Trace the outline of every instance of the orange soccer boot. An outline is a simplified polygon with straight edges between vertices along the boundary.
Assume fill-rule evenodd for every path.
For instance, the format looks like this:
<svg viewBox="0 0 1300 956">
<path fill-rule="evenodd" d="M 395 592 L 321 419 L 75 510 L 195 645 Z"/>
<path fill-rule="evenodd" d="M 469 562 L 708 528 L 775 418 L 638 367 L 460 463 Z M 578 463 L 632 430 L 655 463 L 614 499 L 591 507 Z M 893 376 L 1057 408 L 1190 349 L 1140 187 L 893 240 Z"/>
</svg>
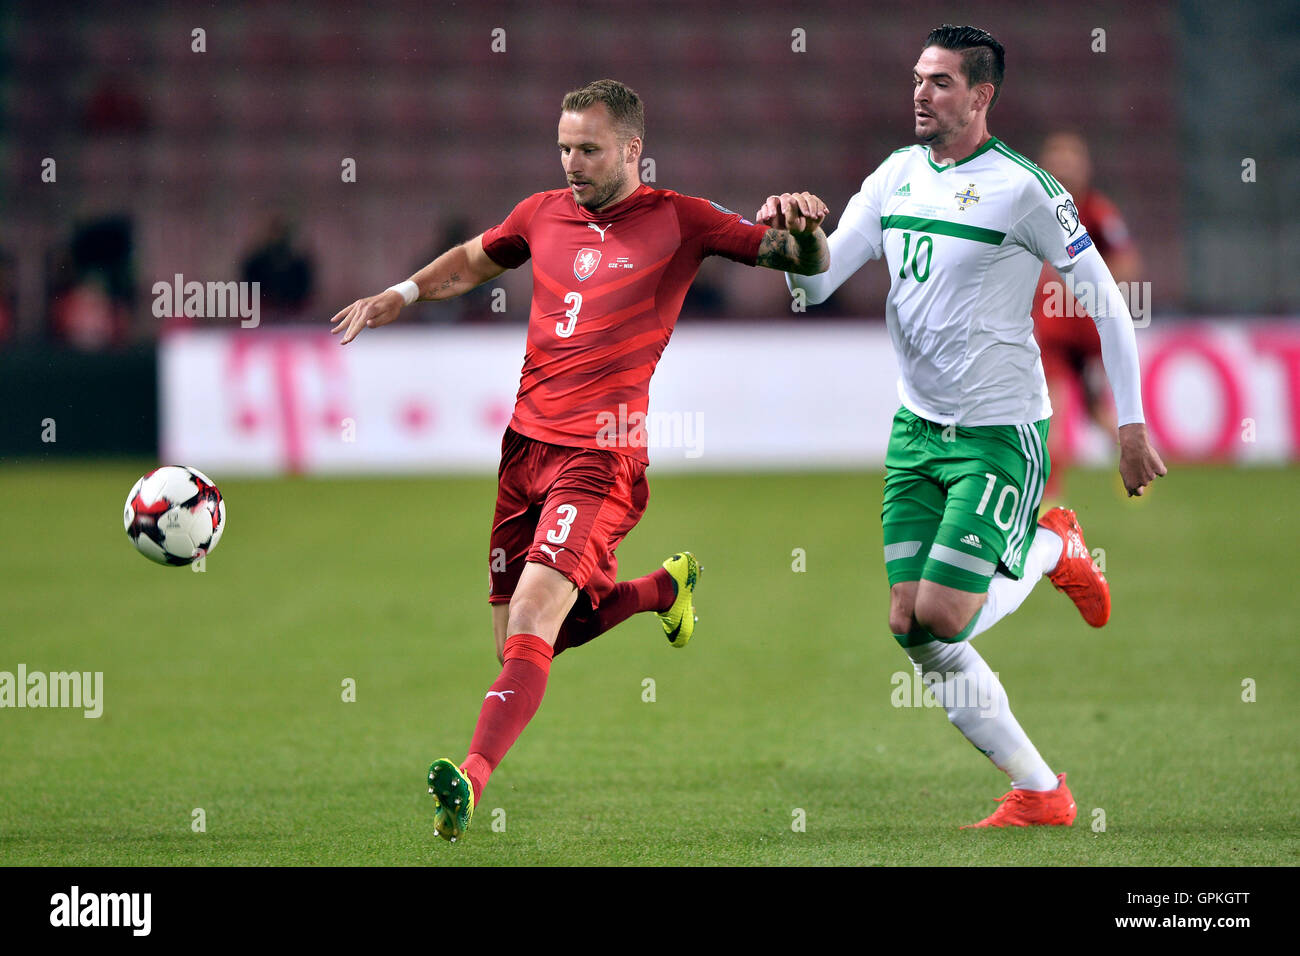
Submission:
<svg viewBox="0 0 1300 956">
<path fill-rule="evenodd" d="M 1018 826 L 1071 826 L 1077 814 L 1075 801 L 1066 783 L 1066 773 L 1057 774 L 1058 788 L 1050 791 L 1037 791 L 1013 789 L 998 800 L 1000 805 L 994 813 L 982 821 L 961 827 L 961 829 Z"/>
<path fill-rule="evenodd" d="M 1072 510 L 1056 507 L 1045 513 L 1037 524 L 1057 534 L 1063 541 L 1062 554 L 1055 568 L 1047 573 L 1055 588 L 1064 593 L 1072 600 L 1087 623 L 1094 627 L 1101 627 L 1107 623 L 1111 609 L 1110 592 L 1107 580 L 1094 563 L 1083 537 L 1076 513 Z"/>
</svg>

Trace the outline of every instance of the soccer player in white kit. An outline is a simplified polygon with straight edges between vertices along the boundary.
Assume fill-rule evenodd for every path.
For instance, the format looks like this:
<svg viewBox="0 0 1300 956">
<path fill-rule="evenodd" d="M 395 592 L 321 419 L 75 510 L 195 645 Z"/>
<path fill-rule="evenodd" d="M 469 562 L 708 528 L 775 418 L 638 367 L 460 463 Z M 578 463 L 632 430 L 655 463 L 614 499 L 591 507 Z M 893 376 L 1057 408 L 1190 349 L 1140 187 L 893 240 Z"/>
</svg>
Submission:
<svg viewBox="0 0 1300 956">
<path fill-rule="evenodd" d="M 885 257 L 892 277 L 885 314 L 900 368 L 898 409 L 889 444 L 882 518 L 892 632 L 958 729 L 1012 781 L 995 813 L 972 827 L 1071 825 L 1077 811 L 1063 774 L 1054 774 L 1016 720 L 998 678 L 968 641 L 1017 608 L 1044 574 L 1072 599 L 1090 625 L 1101 627 L 1111 613 L 1108 584 L 1091 559 L 1074 511 L 1057 507 L 1035 521 L 1050 465 L 1045 443 L 1051 408 L 1030 311 L 1042 261 L 1092 290 L 1104 364 L 1118 410 L 1121 476 L 1129 495 L 1140 495 L 1166 468 L 1148 440 L 1142 409 L 1136 341 L 1128 306 L 1079 219 L 1072 197 L 1053 177 L 988 133 L 987 116 L 1000 91 L 1004 72 L 1004 47 L 983 29 L 945 24 L 931 32 L 913 71 L 916 145 L 895 151 L 863 182 L 829 239 L 831 269 L 816 276 L 786 275 L 791 291 L 819 304 L 869 260 Z M 781 228 L 798 196 L 770 196 L 754 220 Z"/>
</svg>

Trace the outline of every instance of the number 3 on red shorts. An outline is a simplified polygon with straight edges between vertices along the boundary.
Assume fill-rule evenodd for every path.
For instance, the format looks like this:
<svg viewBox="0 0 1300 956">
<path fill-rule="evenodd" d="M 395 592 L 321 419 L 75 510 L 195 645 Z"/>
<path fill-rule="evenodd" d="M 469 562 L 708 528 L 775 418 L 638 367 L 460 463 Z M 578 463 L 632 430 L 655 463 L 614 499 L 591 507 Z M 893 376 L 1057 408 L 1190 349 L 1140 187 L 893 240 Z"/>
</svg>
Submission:
<svg viewBox="0 0 1300 956">
<path fill-rule="evenodd" d="M 570 504 L 562 504 L 557 507 L 557 529 L 547 531 L 546 537 L 547 541 L 553 544 L 562 544 L 566 541 L 571 529 L 571 526 L 577 515 L 577 508 Z"/>
</svg>

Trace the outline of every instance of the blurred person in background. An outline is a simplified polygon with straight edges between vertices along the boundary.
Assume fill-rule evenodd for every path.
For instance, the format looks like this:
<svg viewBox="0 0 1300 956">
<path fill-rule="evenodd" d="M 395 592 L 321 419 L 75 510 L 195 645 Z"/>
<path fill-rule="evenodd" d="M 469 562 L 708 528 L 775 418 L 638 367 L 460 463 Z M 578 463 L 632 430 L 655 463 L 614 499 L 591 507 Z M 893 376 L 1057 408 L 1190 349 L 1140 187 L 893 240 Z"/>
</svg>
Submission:
<svg viewBox="0 0 1300 956">
<path fill-rule="evenodd" d="M 1044 264 L 1035 296 L 1032 313 L 1055 421 L 1049 433 L 1048 446 L 1052 467 L 1044 494 L 1045 508 L 1063 499 L 1065 473 L 1071 462 L 1071 429 L 1080 400 L 1089 417 L 1114 441 L 1117 435 L 1116 412 L 1105 383 L 1100 339 L 1094 323 L 1065 288 L 1060 274 L 1049 264 Z M 1114 202 L 1093 187 L 1090 151 L 1082 135 L 1070 129 L 1052 132 L 1044 140 L 1038 164 L 1054 175 L 1074 198 L 1080 223 L 1086 229 L 1117 283 L 1135 283 L 1141 270 L 1141 257 Z"/>
<path fill-rule="evenodd" d="M 127 215 L 111 215 L 84 223 L 77 227 L 69 244 L 52 251 L 48 272 L 49 334 L 56 341 L 89 351 L 121 345 L 127 340 L 135 296 L 135 273 L 133 253 L 133 223 Z"/>
<path fill-rule="evenodd" d="M 264 220 L 253 249 L 243 261 L 240 272 L 242 281 L 260 283 L 259 291 L 262 321 L 279 322 L 305 319 L 314 295 L 315 265 L 309 252 L 297 245 L 294 226 L 285 214 L 277 211 L 269 214 Z"/>
</svg>

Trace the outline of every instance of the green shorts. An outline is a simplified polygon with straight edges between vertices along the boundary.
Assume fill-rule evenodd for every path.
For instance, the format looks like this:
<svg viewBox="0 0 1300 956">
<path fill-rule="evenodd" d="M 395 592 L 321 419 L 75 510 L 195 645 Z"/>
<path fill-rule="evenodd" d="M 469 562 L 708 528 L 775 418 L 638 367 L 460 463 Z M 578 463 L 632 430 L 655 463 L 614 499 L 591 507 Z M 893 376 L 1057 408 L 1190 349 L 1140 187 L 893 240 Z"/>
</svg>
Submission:
<svg viewBox="0 0 1300 956">
<path fill-rule="evenodd" d="M 967 592 L 987 593 L 992 576 L 999 570 L 1018 579 L 1037 527 L 1038 509 L 1050 467 L 1046 446 L 1048 419 L 1033 424 L 960 427 L 930 422 L 901 407 L 894 419 L 887 454 L 882 514 L 884 555 L 890 585 L 924 579 Z"/>
</svg>

